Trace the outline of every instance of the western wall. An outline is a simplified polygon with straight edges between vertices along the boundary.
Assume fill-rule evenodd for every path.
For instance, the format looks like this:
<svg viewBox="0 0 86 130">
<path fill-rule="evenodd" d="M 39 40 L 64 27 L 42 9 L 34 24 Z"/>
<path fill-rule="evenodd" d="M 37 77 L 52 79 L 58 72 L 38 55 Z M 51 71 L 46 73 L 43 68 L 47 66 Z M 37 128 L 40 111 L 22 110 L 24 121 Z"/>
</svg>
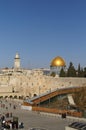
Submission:
<svg viewBox="0 0 86 130">
<path fill-rule="evenodd" d="M 69 77 L 71 78 L 67 77 L 63 78 L 59 77 L 56 76 L 56 77 L 49 76 L 44 74 L 43 72 L 44 71 L 40 69 L 34 70 L 34 69 L 32 70 L 28 70 L 14 71 L 10 73 L 6 73 L 0 74 L 0 96 L 7 96 L 9 97 L 10 95 L 15 96 L 15 95 L 18 96 L 25 96 L 23 97 L 29 96 L 30 98 L 34 96 L 34 95 L 38 95 L 40 94 L 49 92 L 56 89 L 69 87 L 78 86 L 76 87 L 82 86 L 86 86 L 86 78 L 75 78 Z"/>
</svg>

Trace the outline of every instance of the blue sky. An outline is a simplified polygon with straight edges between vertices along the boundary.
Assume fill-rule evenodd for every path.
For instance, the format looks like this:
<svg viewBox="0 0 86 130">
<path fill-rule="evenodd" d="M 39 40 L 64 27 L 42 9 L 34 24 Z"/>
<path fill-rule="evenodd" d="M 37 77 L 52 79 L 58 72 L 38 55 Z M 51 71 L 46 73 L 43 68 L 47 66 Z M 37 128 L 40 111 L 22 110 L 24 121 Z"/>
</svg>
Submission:
<svg viewBox="0 0 86 130">
<path fill-rule="evenodd" d="M 53 58 L 57 56 L 60 56 L 64 58 L 68 67 L 69 64 L 71 60 L 76 68 L 80 62 L 82 67 L 86 67 L 86 14 L 86 0 L 0 0 L 0 68 L 7 67 L 13 67 L 15 55 L 17 51 L 20 54 L 21 62 L 22 67 L 29 68 L 49 68 L 50 63 Z"/>
</svg>

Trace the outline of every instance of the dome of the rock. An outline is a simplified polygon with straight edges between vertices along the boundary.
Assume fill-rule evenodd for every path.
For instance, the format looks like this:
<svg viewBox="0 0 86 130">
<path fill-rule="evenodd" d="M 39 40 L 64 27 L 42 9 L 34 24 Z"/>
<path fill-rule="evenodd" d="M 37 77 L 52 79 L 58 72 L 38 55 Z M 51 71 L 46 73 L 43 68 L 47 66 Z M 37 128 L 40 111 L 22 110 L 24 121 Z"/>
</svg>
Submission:
<svg viewBox="0 0 86 130">
<path fill-rule="evenodd" d="M 59 56 L 56 57 L 51 61 L 50 66 L 53 67 L 62 67 L 66 65 L 66 64 L 63 58 Z"/>
</svg>

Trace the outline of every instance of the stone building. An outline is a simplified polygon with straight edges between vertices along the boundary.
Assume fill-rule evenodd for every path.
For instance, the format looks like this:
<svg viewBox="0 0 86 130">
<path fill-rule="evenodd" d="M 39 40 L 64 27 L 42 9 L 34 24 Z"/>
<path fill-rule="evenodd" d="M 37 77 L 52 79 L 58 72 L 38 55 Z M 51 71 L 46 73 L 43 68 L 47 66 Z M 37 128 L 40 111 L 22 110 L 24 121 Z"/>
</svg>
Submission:
<svg viewBox="0 0 86 130">
<path fill-rule="evenodd" d="M 51 61 L 50 66 L 51 73 L 54 72 L 59 78 L 59 74 L 61 69 L 66 67 L 66 63 L 62 57 L 58 56 L 56 57 Z"/>
</svg>

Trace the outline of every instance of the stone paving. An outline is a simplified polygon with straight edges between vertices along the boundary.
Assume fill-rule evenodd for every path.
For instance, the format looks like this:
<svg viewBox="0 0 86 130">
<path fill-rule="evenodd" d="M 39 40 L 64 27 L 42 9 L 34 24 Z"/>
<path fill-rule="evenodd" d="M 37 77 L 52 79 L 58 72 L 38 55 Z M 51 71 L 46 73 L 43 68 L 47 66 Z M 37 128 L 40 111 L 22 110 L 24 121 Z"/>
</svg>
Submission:
<svg viewBox="0 0 86 130">
<path fill-rule="evenodd" d="M 10 120 L 10 119 L 12 120 L 14 116 L 17 117 L 18 117 L 18 122 L 22 122 L 24 123 L 24 127 L 23 130 L 28 130 L 33 127 L 37 127 L 46 128 L 46 130 L 65 130 L 65 126 L 66 126 L 75 120 L 71 119 L 72 120 L 68 119 L 63 119 L 59 116 L 55 116 L 57 117 L 53 116 L 45 115 L 35 112 L 26 110 L 22 110 L 21 107 L 21 102 L 10 99 L 6 101 L 7 100 L 2 99 L 4 100 L 1 100 L 0 105 L 0 114 L 12 113 L 12 117 L 6 118 L 6 120 Z M 14 105 L 17 108 L 15 109 L 14 110 Z M 4 107 L 3 105 L 4 103 Z"/>
</svg>

